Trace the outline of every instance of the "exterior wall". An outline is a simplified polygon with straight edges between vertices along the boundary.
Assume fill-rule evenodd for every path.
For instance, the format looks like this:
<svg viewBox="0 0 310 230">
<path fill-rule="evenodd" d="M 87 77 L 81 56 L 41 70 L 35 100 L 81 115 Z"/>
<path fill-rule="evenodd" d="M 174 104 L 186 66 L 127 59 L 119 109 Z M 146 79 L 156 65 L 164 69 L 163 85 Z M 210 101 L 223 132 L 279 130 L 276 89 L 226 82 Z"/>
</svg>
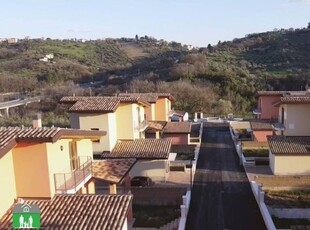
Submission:
<svg viewBox="0 0 310 230">
<path fill-rule="evenodd" d="M 138 176 L 146 176 L 150 177 L 153 181 L 165 181 L 166 179 L 167 165 L 167 161 L 165 160 L 138 160 L 138 161 L 133 167 L 130 172 L 131 177 Z"/>
<path fill-rule="evenodd" d="M 131 104 L 121 104 L 117 109 L 115 113 L 116 113 L 117 129 L 117 139 L 127 139 L 131 140 L 134 139 L 134 124 L 135 120 L 138 120 L 138 116 L 136 112 L 135 107 Z"/>
<path fill-rule="evenodd" d="M 310 134 L 310 105 L 308 104 L 286 104 L 288 105 L 283 105 L 279 107 L 279 112 L 280 114 L 283 107 L 285 112 L 284 119 L 284 124 L 285 128 L 284 135 L 291 136 L 309 136 Z"/>
<path fill-rule="evenodd" d="M 48 166 L 49 180 L 49 184 L 51 195 L 52 196 L 54 196 L 55 192 L 55 183 L 54 174 L 57 173 L 67 173 L 71 171 L 70 160 L 70 149 L 69 145 L 71 140 L 69 139 L 63 139 L 65 140 L 60 140 L 55 143 L 46 143 L 47 153 Z M 63 150 L 61 152 L 61 146 L 63 146 Z"/>
<path fill-rule="evenodd" d="M 14 170 L 15 174 L 16 188 L 16 192 L 18 197 L 40 197 L 42 198 L 47 197 L 51 197 L 51 193 L 49 171 L 48 161 L 47 154 L 47 147 L 45 143 L 41 144 L 19 144 L 12 150 L 13 154 Z M 57 164 L 61 164 L 59 161 Z"/>
<path fill-rule="evenodd" d="M 155 103 L 152 103 L 151 106 L 147 107 L 145 107 L 145 113 L 148 120 L 155 120 L 155 109 L 156 111 Z"/>
<path fill-rule="evenodd" d="M 186 145 L 190 143 L 190 135 L 188 134 L 164 134 L 164 138 L 167 139 L 172 139 L 172 144 L 177 144 Z"/>
<path fill-rule="evenodd" d="M 262 109 L 261 110 L 261 113 L 260 118 L 263 119 L 269 119 L 273 118 L 274 119 L 278 117 L 278 107 L 276 107 L 272 104 L 276 101 L 279 100 L 281 96 L 273 95 L 263 95 L 265 96 L 260 96 L 258 99 L 258 108 Z"/>
<path fill-rule="evenodd" d="M 15 179 L 15 175 L 14 171 L 13 160 L 12 151 L 7 152 L 1 159 L 0 157 L 0 182 L 1 186 L 0 193 L 0 218 L 1 218 L 14 202 L 14 200 L 17 196 L 16 192 Z"/>
<path fill-rule="evenodd" d="M 273 174 L 275 174 L 275 155 L 271 154 L 271 151 L 269 151 L 269 166 Z"/>
<path fill-rule="evenodd" d="M 275 156 L 273 169 L 273 173 L 276 175 L 310 175 L 310 156 Z"/>
<path fill-rule="evenodd" d="M 101 131 L 106 131 L 108 135 L 102 136 L 99 143 L 95 142 L 93 142 L 93 152 L 96 154 L 100 153 L 103 151 L 111 151 L 114 147 L 116 143 L 117 139 L 116 118 L 116 117 L 115 113 L 101 114 L 82 114 L 70 113 L 70 123 L 72 128 L 90 130 L 93 128 L 97 128 Z"/>
<path fill-rule="evenodd" d="M 122 230 L 127 230 L 128 229 L 128 225 L 127 218 L 126 218 L 122 227 Z"/>
<path fill-rule="evenodd" d="M 171 109 L 171 105 L 170 101 L 166 98 L 158 98 L 158 99 L 155 106 L 155 120 L 162 121 L 169 121 L 169 118 L 168 113 Z"/>
<path fill-rule="evenodd" d="M 273 131 L 256 130 L 255 132 L 253 129 L 253 134 L 256 141 L 261 142 L 267 142 L 267 136 L 269 135 L 273 135 Z"/>
<path fill-rule="evenodd" d="M 89 139 L 85 139 L 77 141 L 77 155 L 80 156 L 87 156 L 93 158 L 93 150 L 92 141 Z"/>
</svg>

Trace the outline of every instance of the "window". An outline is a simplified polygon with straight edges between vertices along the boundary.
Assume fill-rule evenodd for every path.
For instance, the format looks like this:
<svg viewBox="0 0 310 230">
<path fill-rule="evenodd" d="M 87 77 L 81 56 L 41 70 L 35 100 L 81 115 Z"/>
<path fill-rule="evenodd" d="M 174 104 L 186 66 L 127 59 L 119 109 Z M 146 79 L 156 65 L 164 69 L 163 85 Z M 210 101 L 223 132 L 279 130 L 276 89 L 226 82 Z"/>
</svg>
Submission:
<svg viewBox="0 0 310 230">
<path fill-rule="evenodd" d="M 98 140 L 93 140 L 92 142 L 96 143 L 100 143 L 100 139 Z M 91 128 L 91 130 L 98 131 L 99 131 L 99 128 Z"/>
</svg>

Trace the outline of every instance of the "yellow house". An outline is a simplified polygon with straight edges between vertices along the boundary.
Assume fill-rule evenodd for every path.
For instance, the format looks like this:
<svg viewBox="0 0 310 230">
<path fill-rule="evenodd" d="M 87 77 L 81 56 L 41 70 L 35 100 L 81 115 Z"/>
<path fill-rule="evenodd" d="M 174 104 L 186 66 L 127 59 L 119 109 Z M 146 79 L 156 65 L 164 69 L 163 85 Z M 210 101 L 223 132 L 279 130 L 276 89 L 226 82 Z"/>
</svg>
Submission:
<svg viewBox="0 0 310 230">
<path fill-rule="evenodd" d="M 282 134 L 288 136 L 310 136 L 310 118 L 309 120 L 310 114 L 310 95 L 306 96 L 288 96 L 282 97 L 277 101 L 273 104 L 279 107 L 279 118 L 277 126 L 274 127 L 276 131 L 282 131 Z"/>
<path fill-rule="evenodd" d="M 90 193 L 94 191 L 94 184 L 91 178 L 91 168 L 93 156 L 92 141 L 98 140 L 106 132 L 55 128 L 30 128 L 11 127 L 7 128 L 0 128 L 0 207 L 0 217 L 4 214 L 13 203 L 16 198 L 50 198 L 59 193 L 73 194 L 79 192 Z"/>
<path fill-rule="evenodd" d="M 274 175 L 310 175 L 310 136 L 289 136 L 275 135 L 273 136 L 267 136 L 268 143 L 270 148 L 269 159 L 270 163 L 270 167 Z"/>
<path fill-rule="evenodd" d="M 144 132 L 148 124 L 145 114 L 145 109 L 151 105 L 139 97 L 63 97 L 59 102 L 73 105 L 69 108 L 70 122 L 72 128 L 88 130 L 102 130 L 107 131 L 107 135 L 103 137 L 98 141 L 93 143 L 94 153 L 99 154 L 105 151 L 112 151 L 118 139 L 129 140 L 144 138 Z"/>
<path fill-rule="evenodd" d="M 146 117 L 147 115 L 148 120 L 167 121 L 169 121 L 169 113 L 171 110 L 171 103 L 175 102 L 177 100 L 169 93 L 122 93 L 118 95 L 121 97 L 140 97 L 149 103 L 150 103 L 150 106 L 145 109 Z"/>
</svg>

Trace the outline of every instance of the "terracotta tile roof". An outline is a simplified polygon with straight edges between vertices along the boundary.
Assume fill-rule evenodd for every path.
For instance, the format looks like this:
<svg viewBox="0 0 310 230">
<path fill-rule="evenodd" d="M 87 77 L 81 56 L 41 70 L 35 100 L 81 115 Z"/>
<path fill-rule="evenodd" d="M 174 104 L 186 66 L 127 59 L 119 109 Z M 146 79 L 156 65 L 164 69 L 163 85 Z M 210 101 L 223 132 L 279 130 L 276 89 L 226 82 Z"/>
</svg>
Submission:
<svg viewBox="0 0 310 230">
<path fill-rule="evenodd" d="M 136 159 L 132 159 L 130 158 L 128 159 L 117 159 L 97 160 L 93 161 L 92 168 L 92 176 L 97 179 L 103 180 L 107 182 L 114 183 L 120 183 L 133 166 L 136 162 Z"/>
<path fill-rule="evenodd" d="M 282 97 L 277 101 L 273 103 L 273 105 L 278 106 L 282 104 L 310 104 L 310 95 L 306 96 L 288 96 Z"/>
<path fill-rule="evenodd" d="M 267 136 L 268 143 L 270 148 L 271 152 L 276 155 L 310 155 L 310 136 L 282 136 L 278 135 L 280 136 Z"/>
<path fill-rule="evenodd" d="M 166 121 L 149 121 L 148 124 L 148 128 L 147 130 L 151 132 L 153 131 L 154 133 L 154 130 L 158 130 L 159 131 L 163 130 L 163 129 L 167 123 Z"/>
<path fill-rule="evenodd" d="M 167 123 L 163 130 L 163 133 L 190 133 L 191 131 L 191 122 L 167 122 Z"/>
<path fill-rule="evenodd" d="M 59 139 L 65 137 L 84 136 L 82 137 L 88 138 L 104 136 L 107 133 L 102 131 L 85 130 L 73 129 L 53 128 L 49 128 L 43 127 L 45 128 L 21 127 L 0 127 L 0 158 L 14 147 L 17 143 L 22 142 L 50 142 L 54 143 Z"/>
<path fill-rule="evenodd" d="M 169 93 L 121 93 L 117 96 L 124 97 L 135 97 L 137 96 L 142 98 L 148 102 L 151 103 L 157 103 L 155 102 L 159 99 L 157 98 L 168 98 L 171 102 L 175 102 L 177 100 Z"/>
<path fill-rule="evenodd" d="M 127 140 L 119 141 L 111 153 L 103 153 L 101 158 L 126 158 L 149 159 L 168 159 L 170 151 L 172 140 L 170 139 L 139 139 L 135 140 Z"/>
<path fill-rule="evenodd" d="M 256 95 L 259 96 L 269 96 L 267 95 L 272 96 L 277 96 L 294 95 L 305 95 L 309 93 L 308 91 L 258 91 Z"/>
<path fill-rule="evenodd" d="M 40 207 L 41 215 L 41 225 L 42 229 L 58 229 L 62 230 L 71 229 L 106 229 L 121 230 L 125 220 L 127 217 L 127 213 L 132 201 L 133 197 L 132 195 L 56 195 L 52 200 L 27 200 L 26 204 L 33 205 L 37 205 Z M 2 217 L 0 224 L 0 229 L 12 229 L 12 209 L 9 213 Z"/>
<path fill-rule="evenodd" d="M 272 124 L 277 121 L 263 120 L 250 120 L 251 129 L 255 131 L 256 130 L 272 130 Z"/>
<path fill-rule="evenodd" d="M 104 113 L 115 112 L 115 111 L 118 107 L 120 103 L 136 103 L 145 106 L 149 106 L 148 102 L 139 97 L 64 97 L 59 101 L 62 103 L 69 104 L 73 104 L 73 105 L 69 110 L 69 112 L 100 112 Z"/>
<path fill-rule="evenodd" d="M 175 110 L 171 110 L 170 112 L 169 110 L 169 116 L 171 117 L 172 116 L 176 116 L 183 117 L 186 113 L 186 111 Z"/>
</svg>

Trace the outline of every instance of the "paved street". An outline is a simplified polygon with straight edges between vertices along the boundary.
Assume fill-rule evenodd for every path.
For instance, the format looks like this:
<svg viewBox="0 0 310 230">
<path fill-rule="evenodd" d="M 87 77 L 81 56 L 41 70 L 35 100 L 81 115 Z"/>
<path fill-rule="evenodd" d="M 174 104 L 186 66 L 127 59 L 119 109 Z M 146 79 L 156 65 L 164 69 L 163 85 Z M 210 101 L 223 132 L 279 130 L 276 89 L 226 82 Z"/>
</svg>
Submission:
<svg viewBox="0 0 310 230">
<path fill-rule="evenodd" d="M 223 229 L 249 230 L 257 229 L 262 230 L 266 228 L 253 194 L 249 183 L 243 168 L 239 164 L 239 160 L 235 152 L 227 124 L 215 124 L 205 123 L 204 130 L 196 174 L 194 180 L 194 185 L 190 207 L 187 220 L 186 229 L 190 230 L 199 229 L 211 230 L 216 229 L 222 230 Z"/>
</svg>

